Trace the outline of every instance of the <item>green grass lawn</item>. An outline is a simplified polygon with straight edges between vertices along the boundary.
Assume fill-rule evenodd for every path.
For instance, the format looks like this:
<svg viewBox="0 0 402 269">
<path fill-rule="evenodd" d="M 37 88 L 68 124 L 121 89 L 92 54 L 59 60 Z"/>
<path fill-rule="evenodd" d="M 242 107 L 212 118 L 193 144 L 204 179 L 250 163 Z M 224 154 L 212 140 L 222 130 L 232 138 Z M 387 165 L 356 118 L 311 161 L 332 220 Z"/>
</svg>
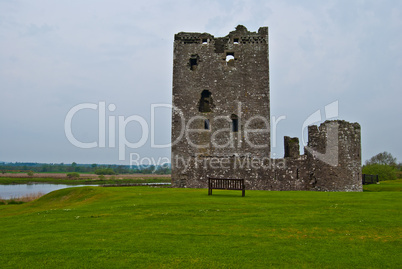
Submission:
<svg viewBox="0 0 402 269">
<path fill-rule="evenodd" d="M 381 181 L 377 184 L 364 185 L 362 189 L 366 192 L 372 192 L 393 191 L 397 191 L 401 192 L 402 190 L 402 179 L 396 179 L 398 180 L 382 181 Z"/>
<path fill-rule="evenodd" d="M 401 192 L 386 190 L 358 193 L 328 192 L 306 192 L 246 191 L 246 197 L 241 197 L 241 191 L 214 191 L 212 196 L 207 196 L 207 189 L 183 189 L 140 187 L 118 187 L 112 188 L 90 187 L 64 189 L 50 193 L 35 201 L 20 205 L 0 205 L 0 232 L 1 236 L 0 259 L 0 268 L 265 268 L 269 267 L 290 268 L 402 268 L 401 247 L 402 222 L 401 201 Z M 396 183 L 398 189 L 402 183 Z"/>
</svg>

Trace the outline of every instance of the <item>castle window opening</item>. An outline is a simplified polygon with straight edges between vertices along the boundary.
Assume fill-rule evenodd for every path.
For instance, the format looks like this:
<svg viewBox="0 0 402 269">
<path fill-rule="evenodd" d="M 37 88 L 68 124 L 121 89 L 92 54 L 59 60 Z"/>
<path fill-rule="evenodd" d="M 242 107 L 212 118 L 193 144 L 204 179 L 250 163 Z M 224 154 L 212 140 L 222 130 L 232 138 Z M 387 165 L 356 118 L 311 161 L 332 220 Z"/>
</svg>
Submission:
<svg viewBox="0 0 402 269">
<path fill-rule="evenodd" d="M 234 44 L 239 44 L 239 38 L 234 38 Z"/>
<path fill-rule="evenodd" d="M 202 112 L 211 112 L 211 108 L 212 102 L 211 92 L 207 90 L 203 90 L 201 94 L 201 98 L 199 104 L 199 111 Z"/>
<path fill-rule="evenodd" d="M 229 63 L 229 61 L 233 60 L 234 62 L 234 59 L 235 61 L 234 52 L 227 52 L 226 55 L 226 62 Z"/>
<path fill-rule="evenodd" d="M 193 70 L 191 71 L 195 70 L 198 64 L 198 55 L 192 55 L 190 58 L 189 62 L 190 66 L 190 70 Z"/>
<path fill-rule="evenodd" d="M 204 122 L 204 129 L 206 130 L 210 130 L 210 123 L 208 119 L 207 118 Z"/>
<path fill-rule="evenodd" d="M 234 114 L 233 113 L 231 117 L 232 121 L 232 132 L 238 132 L 238 116 Z"/>
<path fill-rule="evenodd" d="M 202 44 L 207 44 L 208 43 L 208 39 L 202 39 Z"/>
</svg>

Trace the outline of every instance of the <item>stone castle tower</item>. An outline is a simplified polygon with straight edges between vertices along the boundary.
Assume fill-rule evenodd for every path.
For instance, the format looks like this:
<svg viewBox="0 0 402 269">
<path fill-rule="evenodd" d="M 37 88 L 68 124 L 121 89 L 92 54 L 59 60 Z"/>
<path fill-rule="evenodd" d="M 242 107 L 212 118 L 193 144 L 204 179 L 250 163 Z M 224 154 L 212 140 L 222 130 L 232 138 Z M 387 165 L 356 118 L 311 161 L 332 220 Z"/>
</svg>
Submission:
<svg viewBox="0 0 402 269">
<path fill-rule="evenodd" d="M 177 187 L 207 187 L 207 177 L 238 178 L 245 178 L 247 189 L 286 190 L 350 190 L 357 191 L 361 190 L 360 171 L 360 126 L 339 121 L 336 122 L 345 133 L 342 137 L 342 145 L 347 152 L 340 151 L 336 159 L 336 165 L 325 169 L 329 156 L 325 151 L 328 140 L 326 134 L 328 123 L 319 129 L 309 128 L 309 146 L 305 149 L 306 155 L 299 156 L 299 143 L 297 138 L 285 137 L 285 159 L 270 159 L 270 118 L 268 28 L 263 26 L 257 32 L 249 32 L 244 26 L 240 25 L 226 36 L 217 38 L 207 33 L 179 33 L 175 35 L 174 48 L 173 83 L 172 144 L 172 186 Z M 349 154 L 349 146 L 354 148 L 355 155 L 347 157 L 342 154 Z M 324 159 L 324 164 L 319 163 Z"/>
</svg>

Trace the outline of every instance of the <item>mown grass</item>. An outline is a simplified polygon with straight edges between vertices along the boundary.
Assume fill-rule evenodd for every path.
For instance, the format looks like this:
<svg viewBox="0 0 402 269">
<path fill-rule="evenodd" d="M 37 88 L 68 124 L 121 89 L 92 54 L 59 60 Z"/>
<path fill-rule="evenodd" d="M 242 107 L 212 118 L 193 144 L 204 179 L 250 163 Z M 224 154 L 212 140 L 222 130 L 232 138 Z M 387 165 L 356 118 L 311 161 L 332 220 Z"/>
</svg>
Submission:
<svg viewBox="0 0 402 269">
<path fill-rule="evenodd" d="M 109 178 L 103 179 L 78 179 L 56 178 L 22 178 L 4 177 L 0 177 L 0 185 L 21 184 L 27 184 L 42 183 L 55 184 L 78 185 L 92 185 L 115 184 L 124 184 L 147 183 L 170 183 L 172 179 L 168 178 L 157 178 L 159 177 L 151 178 L 139 178 L 107 179 Z"/>
<path fill-rule="evenodd" d="M 396 179 L 398 180 L 381 181 L 377 184 L 364 185 L 362 189 L 366 192 L 370 192 L 393 191 L 397 191 L 401 192 L 402 190 L 402 179 Z"/>
<path fill-rule="evenodd" d="M 0 206 L 0 229 L 2 244 L 0 251 L 0 268 L 203 268 L 265 268 L 269 267 L 292 268 L 401 268 L 401 193 L 388 191 L 355 193 L 291 192 L 248 191 L 244 198 L 239 191 L 214 191 L 214 195 L 208 197 L 206 189 L 181 189 L 138 187 L 119 187 L 113 188 L 83 187 L 63 189 L 48 194 L 35 201 L 20 205 Z"/>
</svg>

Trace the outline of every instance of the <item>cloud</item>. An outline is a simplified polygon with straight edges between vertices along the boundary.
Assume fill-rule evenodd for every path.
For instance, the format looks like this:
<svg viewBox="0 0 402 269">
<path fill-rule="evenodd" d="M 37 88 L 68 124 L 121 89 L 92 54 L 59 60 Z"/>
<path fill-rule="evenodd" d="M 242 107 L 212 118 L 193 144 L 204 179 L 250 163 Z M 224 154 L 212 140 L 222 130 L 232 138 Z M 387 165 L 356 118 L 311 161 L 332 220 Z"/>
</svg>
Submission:
<svg viewBox="0 0 402 269">
<path fill-rule="evenodd" d="M 244 24 L 250 31 L 257 31 L 260 26 L 269 26 L 270 52 L 271 115 L 286 115 L 287 119 L 278 125 L 278 139 L 285 135 L 301 136 L 300 130 L 303 122 L 311 113 L 334 101 L 339 100 L 341 118 L 362 123 L 363 160 L 385 150 L 402 159 L 402 150 L 398 136 L 402 128 L 398 123 L 402 111 L 399 104 L 402 67 L 401 3 L 393 1 L 378 2 L 374 1 L 329 1 L 325 2 L 309 1 L 163 1 L 153 0 L 141 2 L 123 0 L 113 1 L 85 1 L 77 2 L 40 0 L 26 1 L 0 1 L 0 79 L 1 89 L 0 126 L 8 126 L 0 142 L 0 160 L 33 161 L 38 160 L 50 162 L 117 162 L 113 149 L 100 149 L 83 152 L 69 144 L 64 135 L 63 127 L 64 117 L 70 108 L 80 103 L 105 101 L 117 105 L 116 111 L 107 115 L 122 115 L 126 117 L 135 114 L 150 119 L 150 103 L 171 103 L 173 48 L 173 35 L 179 31 L 208 32 L 216 36 L 225 36 L 239 24 Z M 95 115 L 77 121 L 77 128 L 90 134 L 97 119 Z M 164 142 L 170 135 L 170 122 L 161 116 L 162 122 L 158 129 L 158 137 Z M 142 154 L 150 154 L 156 157 L 169 155 L 169 150 L 150 150 L 149 145 L 142 149 Z M 272 150 L 280 157 L 284 149 L 279 146 Z M 133 127 L 130 131 L 134 138 L 140 130 Z"/>
<path fill-rule="evenodd" d="M 22 37 L 29 36 L 33 36 L 42 35 L 50 32 L 54 30 L 54 28 L 46 24 L 44 24 L 39 26 L 34 24 L 30 24 L 30 25 L 25 27 L 25 29 L 21 34 Z"/>
</svg>

